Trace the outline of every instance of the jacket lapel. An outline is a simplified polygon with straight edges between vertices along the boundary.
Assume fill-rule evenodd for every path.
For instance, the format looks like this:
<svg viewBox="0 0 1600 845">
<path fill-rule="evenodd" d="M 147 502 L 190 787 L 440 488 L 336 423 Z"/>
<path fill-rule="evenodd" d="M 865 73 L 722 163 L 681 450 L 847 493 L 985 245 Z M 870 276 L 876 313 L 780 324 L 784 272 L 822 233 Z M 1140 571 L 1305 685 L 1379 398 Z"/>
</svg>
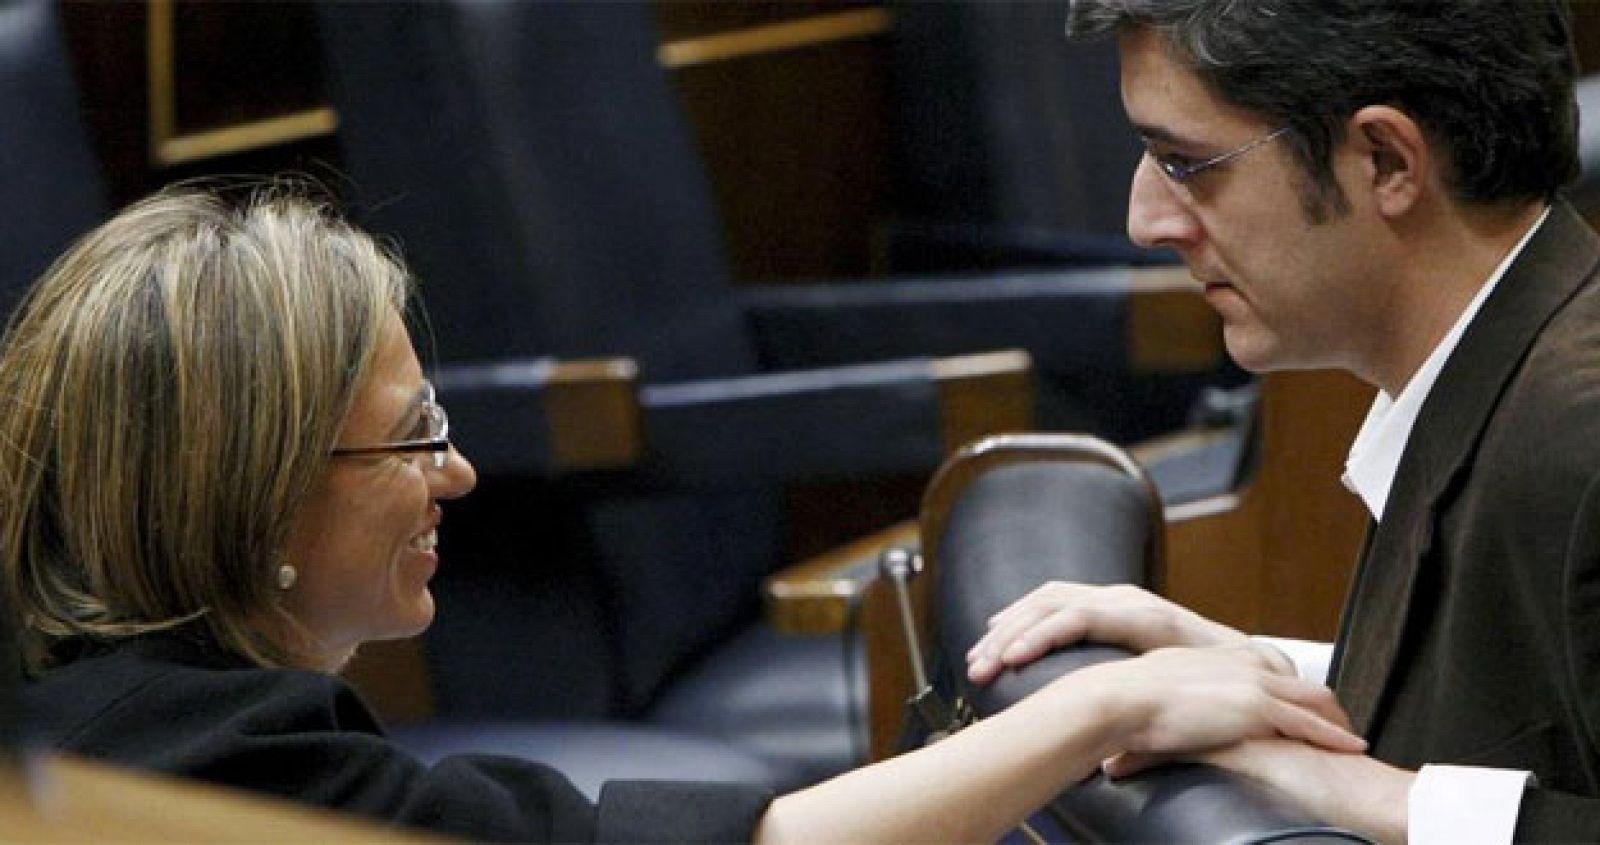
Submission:
<svg viewBox="0 0 1600 845">
<path fill-rule="evenodd" d="M 1595 234 L 1567 203 L 1560 200 L 1469 326 L 1422 407 L 1403 454 L 1382 518 L 1369 536 L 1344 613 L 1330 678 L 1357 731 L 1370 737 L 1379 717 L 1412 611 L 1419 570 L 1433 546 L 1437 512 L 1453 481 L 1462 475 L 1503 392 L 1545 324 L 1588 279 L 1600 259 Z"/>
</svg>

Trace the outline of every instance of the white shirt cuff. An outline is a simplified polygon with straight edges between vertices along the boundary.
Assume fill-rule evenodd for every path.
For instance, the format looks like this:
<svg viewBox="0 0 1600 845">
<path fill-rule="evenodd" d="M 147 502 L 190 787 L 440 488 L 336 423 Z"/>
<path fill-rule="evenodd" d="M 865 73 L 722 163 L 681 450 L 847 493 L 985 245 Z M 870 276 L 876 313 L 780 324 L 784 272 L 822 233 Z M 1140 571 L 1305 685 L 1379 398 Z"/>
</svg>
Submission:
<svg viewBox="0 0 1600 845">
<path fill-rule="evenodd" d="M 1426 765 L 1421 769 L 1410 790 L 1408 800 L 1408 840 L 1411 845 L 1506 845 L 1511 844 L 1522 795 L 1532 779 L 1531 772 L 1446 765 Z"/>
<path fill-rule="evenodd" d="M 1254 640 L 1274 647 L 1286 656 L 1295 665 L 1297 674 L 1301 679 L 1326 685 L 1333 652 L 1333 644 L 1295 639 L 1261 636 L 1252 636 Z"/>
</svg>

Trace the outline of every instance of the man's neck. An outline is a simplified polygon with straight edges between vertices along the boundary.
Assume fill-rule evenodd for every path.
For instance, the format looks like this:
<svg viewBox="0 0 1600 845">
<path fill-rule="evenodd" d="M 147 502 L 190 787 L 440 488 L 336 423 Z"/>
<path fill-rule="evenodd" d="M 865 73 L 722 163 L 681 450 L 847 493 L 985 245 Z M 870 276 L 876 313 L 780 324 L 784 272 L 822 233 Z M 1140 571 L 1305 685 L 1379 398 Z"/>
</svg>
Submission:
<svg viewBox="0 0 1600 845">
<path fill-rule="evenodd" d="M 1539 201 L 1511 207 L 1462 207 L 1452 203 L 1407 241 L 1407 254 L 1400 267 L 1388 338 L 1392 342 L 1373 360 L 1369 379 L 1391 396 L 1398 395 L 1497 268 L 1543 213 L 1546 204 Z"/>
</svg>

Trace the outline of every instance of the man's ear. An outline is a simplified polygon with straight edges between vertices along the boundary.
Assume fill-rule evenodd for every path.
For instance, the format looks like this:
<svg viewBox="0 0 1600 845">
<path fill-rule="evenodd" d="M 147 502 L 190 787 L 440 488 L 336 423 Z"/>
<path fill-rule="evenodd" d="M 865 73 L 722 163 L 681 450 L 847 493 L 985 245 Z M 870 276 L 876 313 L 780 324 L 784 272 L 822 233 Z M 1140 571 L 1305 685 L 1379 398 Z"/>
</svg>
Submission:
<svg viewBox="0 0 1600 845">
<path fill-rule="evenodd" d="M 1399 216 L 1410 210 L 1426 190 L 1435 161 L 1425 134 L 1419 124 L 1405 112 L 1391 106 L 1377 105 L 1362 108 L 1350 117 L 1347 135 L 1369 164 L 1361 173 L 1371 184 L 1357 187 L 1371 191 L 1375 207 L 1386 216 Z"/>
</svg>

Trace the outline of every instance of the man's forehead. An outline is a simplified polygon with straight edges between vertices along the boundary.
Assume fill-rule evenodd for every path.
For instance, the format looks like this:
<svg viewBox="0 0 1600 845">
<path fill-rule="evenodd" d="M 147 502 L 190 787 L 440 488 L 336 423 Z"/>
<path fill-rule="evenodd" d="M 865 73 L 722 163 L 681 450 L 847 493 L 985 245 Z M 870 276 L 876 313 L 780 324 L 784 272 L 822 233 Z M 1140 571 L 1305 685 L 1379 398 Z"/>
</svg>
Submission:
<svg viewBox="0 0 1600 845">
<path fill-rule="evenodd" d="M 1165 36 L 1147 28 L 1137 28 L 1118 33 L 1121 91 L 1125 113 L 1136 131 L 1147 139 L 1179 145 L 1210 139 L 1233 128 L 1257 128 L 1267 122 L 1243 109 L 1221 100 L 1180 57 Z"/>
</svg>

